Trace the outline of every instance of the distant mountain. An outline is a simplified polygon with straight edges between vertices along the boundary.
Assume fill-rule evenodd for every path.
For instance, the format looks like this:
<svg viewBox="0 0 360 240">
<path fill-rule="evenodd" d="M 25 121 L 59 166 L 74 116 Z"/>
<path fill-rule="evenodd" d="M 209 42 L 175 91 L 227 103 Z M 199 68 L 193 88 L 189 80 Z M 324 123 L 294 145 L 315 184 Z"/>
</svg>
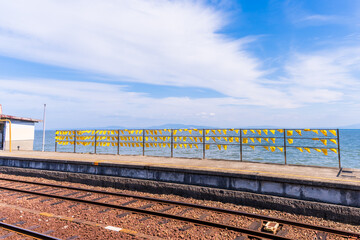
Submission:
<svg viewBox="0 0 360 240">
<path fill-rule="evenodd" d="M 275 126 L 265 125 L 261 125 L 259 126 L 248 126 L 242 127 L 240 128 L 253 129 L 257 129 L 255 128 L 264 129 L 274 129 L 285 128 L 283 127 Z"/>
<path fill-rule="evenodd" d="M 221 129 L 225 127 L 204 126 L 202 125 L 194 125 L 176 124 L 166 124 L 162 125 L 149 127 L 151 129 L 178 129 L 182 128 L 189 129 L 193 128 L 198 129 Z M 241 128 L 254 129 L 261 128 L 276 129 L 280 127 L 265 125 L 263 126 L 242 126 L 244 127 L 230 126 L 224 128 L 232 128 L 236 129 Z"/>
<path fill-rule="evenodd" d="M 77 130 L 82 130 L 93 129 L 100 130 L 121 129 L 195 129 L 222 129 L 223 127 L 210 126 L 198 125 L 176 124 L 164 124 L 162 125 L 153 126 L 147 127 L 130 127 L 116 126 L 112 126 L 88 128 L 77 128 Z M 256 126 L 252 125 L 254 126 L 229 126 L 224 128 L 229 128 L 240 129 L 238 128 L 247 129 L 274 129 L 285 128 L 282 126 L 278 127 L 280 126 L 260 125 Z M 360 124 L 352 124 L 354 125 L 350 125 L 338 127 L 334 127 L 332 128 L 347 129 L 360 129 Z M 304 128 L 317 129 L 319 129 L 323 127 L 308 126 Z M 42 131 L 41 127 L 36 129 L 38 131 Z M 55 129 L 58 130 L 71 130 L 69 129 Z M 297 128 L 295 127 L 284 127 L 287 128 Z M 304 127 L 298 127 L 298 129 L 302 129 Z M 49 130 L 51 129 L 46 129 Z"/>
<path fill-rule="evenodd" d="M 178 124 L 163 124 L 165 125 L 161 125 L 148 127 L 150 129 L 183 129 L 181 128 L 190 129 L 194 128 L 196 129 L 209 128 L 213 128 L 208 126 L 194 125 Z"/>
<path fill-rule="evenodd" d="M 108 129 L 126 129 L 126 127 L 120 126 L 106 126 L 108 127 L 104 127 L 96 128 L 97 129 L 102 130 L 103 129 L 107 130 Z M 94 129 L 95 129 L 95 128 L 91 128 Z"/>
<path fill-rule="evenodd" d="M 138 128 L 140 127 L 128 127 L 110 126 L 102 128 L 95 128 L 98 129 L 146 129 L 222 129 L 223 127 L 206 126 L 202 125 L 197 125 L 179 124 L 162 124 L 164 125 L 160 125 Z M 265 128 L 272 129 L 283 128 L 281 127 L 271 126 L 267 125 L 263 125 L 261 126 L 244 126 L 240 127 L 232 126 L 224 127 L 227 128 L 232 128 L 236 129 L 240 128 L 247 129 L 260 129 Z"/>
</svg>

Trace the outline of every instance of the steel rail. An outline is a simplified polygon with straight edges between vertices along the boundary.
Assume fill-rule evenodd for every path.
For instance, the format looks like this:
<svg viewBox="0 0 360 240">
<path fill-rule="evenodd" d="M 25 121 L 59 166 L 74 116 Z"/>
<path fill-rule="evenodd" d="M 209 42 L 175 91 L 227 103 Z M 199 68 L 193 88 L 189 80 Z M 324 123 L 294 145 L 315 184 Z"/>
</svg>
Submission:
<svg viewBox="0 0 360 240">
<path fill-rule="evenodd" d="M 204 226 L 217 228 L 225 230 L 235 231 L 236 232 L 245 234 L 252 237 L 259 237 L 267 239 L 278 240 L 291 240 L 291 238 L 276 235 L 264 232 L 253 230 L 247 228 L 237 227 L 229 225 L 207 221 L 193 218 L 180 216 L 171 214 L 143 209 L 118 205 L 87 200 L 70 197 L 61 196 L 24 190 L 7 187 L 0 186 L 0 189 L 25 193 L 41 196 L 52 198 L 65 200 L 77 202 L 99 206 L 116 209 L 126 210 L 127 211 L 149 215 L 167 218 L 168 219 L 173 219 Z"/>
<path fill-rule="evenodd" d="M 47 240 L 61 240 L 58 238 L 43 234 L 33 231 L 13 225 L 4 223 L 5 222 L 0 222 L 0 227 L 4 229 L 18 233 L 24 235 L 29 236 L 36 239 Z"/>
<path fill-rule="evenodd" d="M 310 229 L 312 230 L 325 232 L 347 237 L 356 237 L 360 239 L 360 233 L 358 233 L 336 229 L 315 225 L 298 222 L 274 217 L 245 212 L 232 210 L 213 207 L 183 202 L 154 198 L 150 197 L 133 195 L 129 194 L 112 192 L 105 192 L 98 190 L 89 189 L 58 185 L 54 184 L 40 183 L 34 183 L 29 181 L 10 179 L 4 178 L 0 178 L 0 180 L 30 184 L 43 186 L 60 188 L 74 190 L 79 191 L 83 191 L 100 194 L 116 196 L 123 197 L 128 197 L 146 200 L 155 202 L 168 203 L 166 204 L 178 205 L 195 208 L 217 212 L 249 217 L 261 220 L 272 221 L 305 229 Z"/>
</svg>

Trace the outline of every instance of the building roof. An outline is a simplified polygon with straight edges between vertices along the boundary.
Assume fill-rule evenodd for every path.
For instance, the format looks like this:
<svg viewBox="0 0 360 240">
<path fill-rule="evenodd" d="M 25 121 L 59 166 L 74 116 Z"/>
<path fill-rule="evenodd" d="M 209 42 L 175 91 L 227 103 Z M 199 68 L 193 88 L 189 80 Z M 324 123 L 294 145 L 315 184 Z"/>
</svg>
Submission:
<svg viewBox="0 0 360 240">
<path fill-rule="evenodd" d="M 19 117 L 8 115 L 0 114 L 0 119 L 18 120 L 20 121 L 35 122 L 40 122 L 43 120 L 33 119 L 29 118 Z"/>
</svg>

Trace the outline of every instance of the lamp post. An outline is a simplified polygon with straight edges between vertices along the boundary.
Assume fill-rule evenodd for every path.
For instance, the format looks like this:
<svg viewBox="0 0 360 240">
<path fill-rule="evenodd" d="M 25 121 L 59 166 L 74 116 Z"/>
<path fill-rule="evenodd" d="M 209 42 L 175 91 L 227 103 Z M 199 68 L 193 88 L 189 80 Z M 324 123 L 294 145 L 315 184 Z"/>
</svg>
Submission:
<svg viewBox="0 0 360 240">
<path fill-rule="evenodd" d="M 46 112 L 46 104 L 44 104 L 43 120 L 43 130 L 42 145 L 42 152 L 44 152 L 45 144 L 45 128 Z"/>
</svg>

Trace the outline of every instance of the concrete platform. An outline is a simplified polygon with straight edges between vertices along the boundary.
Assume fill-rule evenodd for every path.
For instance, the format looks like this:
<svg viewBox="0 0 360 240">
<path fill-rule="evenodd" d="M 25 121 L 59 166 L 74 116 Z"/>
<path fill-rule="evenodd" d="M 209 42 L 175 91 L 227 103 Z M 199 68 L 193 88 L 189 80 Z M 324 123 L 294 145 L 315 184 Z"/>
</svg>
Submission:
<svg viewBox="0 0 360 240">
<path fill-rule="evenodd" d="M 75 153 L 62 153 L 27 151 L 18 151 L 10 153 L 5 151 L 0 151 L 0 166 L 78 173 L 112 176 L 191 185 L 246 192 L 311 201 L 335 204 L 360 208 L 360 169 L 345 169 L 274 164 L 223 160 L 193 159 L 137 156 L 100 155 Z"/>
</svg>

